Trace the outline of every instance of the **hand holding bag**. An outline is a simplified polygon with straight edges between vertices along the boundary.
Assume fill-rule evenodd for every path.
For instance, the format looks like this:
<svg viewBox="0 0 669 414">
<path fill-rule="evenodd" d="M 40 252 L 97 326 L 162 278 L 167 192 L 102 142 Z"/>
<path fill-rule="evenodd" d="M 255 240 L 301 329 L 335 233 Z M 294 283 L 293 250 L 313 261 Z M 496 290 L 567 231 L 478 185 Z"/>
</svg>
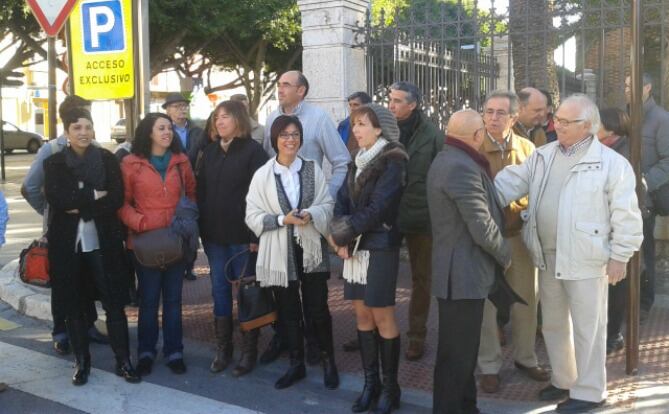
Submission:
<svg viewBox="0 0 669 414">
<path fill-rule="evenodd" d="M 272 290 L 268 288 L 261 287 L 255 276 L 255 265 L 256 253 L 250 253 L 247 248 L 231 257 L 226 263 L 224 269 L 224 273 L 226 278 L 237 291 L 237 296 L 238 318 L 241 330 L 245 332 L 268 325 L 276 321 L 278 318 L 275 299 Z M 236 258 L 248 253 L 247 258 L 240 275 L 235 279 L 229 278 L 231 265 Z M 254 274 L 247 277 L 247 270 Z"/>
<path fill-rule="evenodd" d="M 147 231 L 133 235 L 133 251 L 139 263 L 147 268 L 164 270 L 183 259 L 184 251 L 182 238 L 178 235 L 169 227 Z M 185 187 L 179 165 L 177 166 L 181 187 L 181 197 L 185 197 Z"/>
</svg>

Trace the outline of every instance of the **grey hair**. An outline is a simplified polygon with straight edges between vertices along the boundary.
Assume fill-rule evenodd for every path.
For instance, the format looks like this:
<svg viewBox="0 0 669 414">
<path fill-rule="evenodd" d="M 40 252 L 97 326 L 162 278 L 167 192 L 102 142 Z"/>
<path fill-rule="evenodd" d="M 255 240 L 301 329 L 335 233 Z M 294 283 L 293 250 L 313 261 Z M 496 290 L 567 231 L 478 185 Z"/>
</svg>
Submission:
<svg viewBox="0 0 669 414">
<path fill-rule="evenodd" d="M 600 120 L 599 110 L 596 104 L 585 94 L 578 93 L 570 96 L 563 101 L 560 106 L 567 104 L 576 104 L 581 110 L 581 117 L 586 121 L 591 123 L 590 131 L 591 134 L 596 135 L 600 128 L 601 118 Z"/>
<path fill-rule="evenodd" d="M 407 93 L 407 101 L 410 103 L 416 102 L 419 108 L 422 104 L 422 95 L 420 91 L 417 86 L 411 83 L 403 81 L 394 82 L 390 87 L 391 90 L 399 90 Z"/>
<path fill-rule="evenodd" d="M 484 104 L 484 108 L 487 107 L 487 104 L 490 99 L 501 98 L 508 99 L 509 103 L 509 111 L 511 116 L 514 116 L 518 114 L 519 106 L 519 100 L 518 96 L 512 91 L 500 89 L 491 92 L 486 98 Z"/>
</svg>

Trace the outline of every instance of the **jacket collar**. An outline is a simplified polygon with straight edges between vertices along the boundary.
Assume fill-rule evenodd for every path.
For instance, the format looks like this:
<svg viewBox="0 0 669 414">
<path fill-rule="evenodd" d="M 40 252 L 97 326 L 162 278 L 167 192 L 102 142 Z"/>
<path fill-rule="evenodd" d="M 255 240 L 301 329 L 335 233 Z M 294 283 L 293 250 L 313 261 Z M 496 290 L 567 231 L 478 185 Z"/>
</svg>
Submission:
<svg viewBox="0 0 669 414">
<path fill-rule="evenodd" d="M 594 137 L 587 151 L 579 161 L 577 164 L 590 163 L 601 163 L 602 159 L 603 146 L 596 137 Z M 555 141 L 537 148 L 536 153 L 546 159 L 550 159 L 554 157 L 555 153 L 561 149 L 558 148 L 559 142 Z"/>
<path fill-rule="evenodd" d="M 649 96 L 647 100 L 643 103 L 643 107 L 644 113 L 647 113 L 653 110 L 657 105 L 653 97 L 651 96 Z"/>
<path fill-rule="evenodd" d="M 522 149 L 519 142 L 519 136 L 511 129 L 508 141 L 506 144 L 506 150 L 517 151 L 521 151 Z M 492 142 L 490 136 L 486 134 L 486 138 L 484 141 L 482 148 L 483 152 L 487 153 L 500 152 L 499 146 Z"/>
</svg>

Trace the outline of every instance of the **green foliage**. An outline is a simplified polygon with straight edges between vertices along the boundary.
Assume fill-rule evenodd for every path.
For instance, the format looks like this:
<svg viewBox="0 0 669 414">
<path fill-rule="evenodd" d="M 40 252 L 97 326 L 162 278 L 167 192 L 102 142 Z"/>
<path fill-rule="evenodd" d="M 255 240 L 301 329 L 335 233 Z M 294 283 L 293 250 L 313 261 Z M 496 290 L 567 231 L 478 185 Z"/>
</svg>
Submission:
<svg viewBox="0 0 669 414">
<path fill-rule="evenodd" d="M 7 71 L 11 71 L 26 66 L 31 63 L 36 55 L 44 59 L 46 58 L 46 51 L 42 46 L 43 42 L 46 38 L 39 25 L 24 1 L 20 0 L 3 0 L 3 4 L 0 8 L 0 38 L 6 42 L 0 52 L 15 49 L 15 53 L 6 61 L 1 64 L 0 69 Z"/>
</svg>

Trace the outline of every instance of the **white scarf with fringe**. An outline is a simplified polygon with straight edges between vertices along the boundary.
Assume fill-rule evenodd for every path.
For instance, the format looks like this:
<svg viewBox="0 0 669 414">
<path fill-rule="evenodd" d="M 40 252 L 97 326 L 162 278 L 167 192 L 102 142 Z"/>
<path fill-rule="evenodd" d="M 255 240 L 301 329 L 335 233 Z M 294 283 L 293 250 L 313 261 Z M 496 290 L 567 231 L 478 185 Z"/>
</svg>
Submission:
<svg viewBox="0 0 669 414">
<path fill-rule="evenodd" d="M 274 171 L 274 164 L 276 160 L 272 158 L 254 174 L 246 199 L 246 225 L 260 238 L 256 270 L 256 280 L 263 286 L 288 286 L 288 260 L 292 260 L 288 255 L 288 241 L 287 226 L 282 226 L 274 230 L 264 231 L 264 220 L 267 215 L 276 216 L 284 214 L 279 203 L 278 193 Z M 334 202 L 329 194 L 327 184 L 321 170 L 315 162 L 307 161 L 313 163 L 314 173 L 314 200 L 311 205 L 301 208 L 311 215 L 311 222 L 303 226 L 294 226 L 294 236 L 297 243 L 303 250 L 303 265 L 305 273 L 310 273 L 320 265 L 323 260 L 322 253 L 321 237 L 328 237 L 327 225 L 332 217 Z M 307 186 L 302 184 L 301 191 Z"/>
</svg>

